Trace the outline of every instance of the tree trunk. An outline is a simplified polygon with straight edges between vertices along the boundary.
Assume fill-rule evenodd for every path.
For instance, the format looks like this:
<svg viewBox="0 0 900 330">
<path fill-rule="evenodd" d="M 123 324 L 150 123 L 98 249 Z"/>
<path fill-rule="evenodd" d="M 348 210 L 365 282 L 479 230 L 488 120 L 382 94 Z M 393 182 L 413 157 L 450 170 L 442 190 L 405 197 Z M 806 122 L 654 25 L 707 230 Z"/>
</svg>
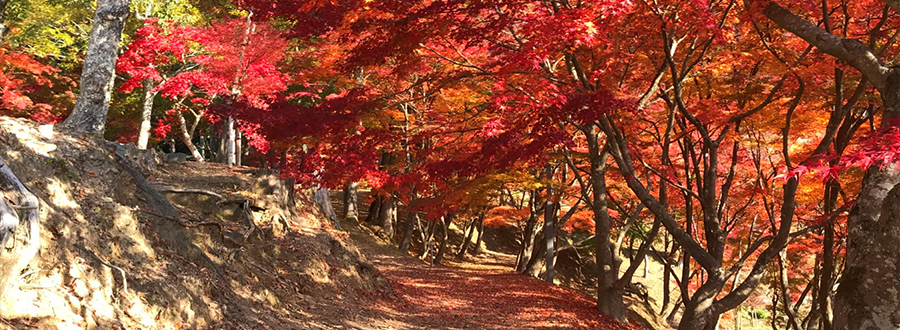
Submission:
<svg viewBox="0 0 900 330">
<path fill-rule="evenodd" d="M 542 244 L 545 242 L 543 227 L 541 227 L 533 240 L 532 246 L 533 244 L 532 252 L 524 269 L 523 273 L 535 277 L 540 277 L 542 269 L 544 271 L 546 259 L 542 258 L 546 253 L 545 249 L 547 248 L 546 244 Z"/>
<path fill-rule="evenodd" d="M 154 102 L 154 98 L 157 93 L 153 91 L 154 83 L 151 79 L 145 79 L 143 82 L 143 88 L 144 92 L 142 106 L 142 112 L 141 121 L 137 143 L 137 148 L 142 150 L 146 149 L 148 145 L 151 127 L 151 120 L 152 110 Z"/>
<path fill-rule="evenodd" d="M 283 180 L 286 191 L 288 195 L 288 200 L 291 207 L 295 207 L 296 205 L 296 201 L 294 197 L 295 193 L 295 178 L 287 178 Z"/>
<path fill-rule="evenodd" d="M 545 277 L 545 281 L 552 284 L 554 275 L 555 237 L 555 230 L 557 214 L 556 209 L 556 205 L 551 198 L 552 192 L 552 188 L 548 187 L 547 192 L 548 198 L 545 202 L 544 221 L 544 225 L 545 251 L 546 255 L 545 262 L 546 266 Z M 553 174 L 551 166 L 549 164 L 545 166 L 545 174 L 548 180 L 552 179 Z"/>
<path fill-rule="evenodd" d="M 662 301 L 660 310 L 659 314 L 662 315 L 666 312 L 670 303 L 671 297 L 670 298 L 671 292 L 670 286 L 671 276 L 669 269 L 671 264 L 670 264 L 668 259 L 666 259 L 663 271 L 663 280 Z"/>
<path fill-rule="evenodd" d="M 7 26 L 5 25 L 6 17 L 6 10 L 8 2 L 7 0 L 0 0 L 0 43 L 1 45 L 4 38 L 7 30 Z"/>
<path fill-rule="evenodd" d="M 712 330 L 717 329 L 718 325 L 719 314 L 716 314 L 713 308 L 717 293 L 721 290 L 725 283 L 722 279 L 711 278 L 699 288 L 692 297 L 690 302 L 685 304 L 684 314 L 679 323 L 678 330 Z"/>
<path fill-rule="evenodd" d="M 20 214 L 0 196 L 0 306 L 14 308 L 22 302 L 14 302 L 18 289 L 18 280 L 21 272 L 39 252 L 41 243 L 40 234 L 40 203 L 37 197 L 29 191 L 15 175 L 7 164 L 0 157 L 0 187 L 7 198 L 14 202 Z M 20 224 L 28 225 L 27 236 L 25 231 L 18 228 Z M 0 318 L 13 311 L 7 310 L 0 310 Z"/>
<path fill-rule="evenodd" d="M 188 148 L 194 158 L 199 162 L 205 161 L 202 155 L 193 143 L 191 134 L 187 128 L 185 119 L 181 111 L 175 110 L 176 115 L 179 125 L 181 131 L 180 138 L 182 141 Z"/>
<path fill-rule="evenodd" d="M 376 196 L 372 202 L 369 206 L 366 218 L 364 220 L 365 223 L 373 224 L 378 218 L 382 204 L 383 204 L 383 198 L 380 196 Z"/>
<path fill-rule="evenodd" d="M 474 232 L 477 219 L 473 219 L 469 224 L 465 232 L 465 236 L 463 241 L 460 245 L 459 249 L 456 254 L 457 258 L 462 259 L 465 255 L 468 249 L 472 239 Z"/>
<path fill-rule="evenodd" d="M 521 239 L 521 243 L 520 250 L 517 257 L 516 272 L 524 272 L 527 265 L 531 257 L 534 245 L 534 241 L 536 232 L 537 216 L 534 204 L 536 203 L 536 192 L 531 192 L 529 207 L 531 209 L 529 217 L 526 222 Z"/>
<path fill-rule="evenodd" d="M 335 228 L 341 229 L 340 223 L 335 211 L 331 202 L 329 191 L 326 187 L 320 187 L 315 190 L 314 199 L 320 210 L 327 219 L 332 222 Z"/>
<path fill-rule="evenodd" d="M 786 251 L 782 250 L 776 259 L 778 271 L 779 281 L 778 285 L 781 291 L 782 304 L 785 315 L 788 317 L 788 324 L 792 330 L 802 330 L 799 324 L 796 314 L 793 313 L 793 303 L 789 287 L 789 280 L 786 268 L 787 267 L 785 259 L 787 255 Z"/>
<path fill-rule="evenodd" d="M 235 129 L 236 134 L 235 145 L 235 166 L 242 166 L 242 156 L 244 151 L 242 143 L 243 143 L 243 138 L 242 133 L 239 129 Z"/>
<path fill-rule="evenodd" d="M 446 252 L 448 245 L 449 231 L 449 227 L 452 222 L 453 218 L 452 216 L 446 216 L 443 221 L 440 221 L 442 230 L 442 237 L 440 245 L 434 260 L 434 264 L 440 264 Z"/>
<path fill-rule="evenodd" d="M 358 222 L 358 182 L 351 182 L 345 185 L 343 200 L 344 198 L 343 212 L 344 218 L 353 222 L 356 223 Z"/>
<path fill-rule="evenodd" d="M 474 255 L 478 255 L 482 253 L 482 247 L 484 235 L 484 220 L 486 216 L 486 213 L 483 213 L 479 215 L 478 226 L 478 238 L 475 244 L 475 248 Z"/>
<path fill-rule="evenodd" d="M 845 267 L 835 296 L 834 307 L 835 313 L 833 323 L 835 329 L 900 329 L 900 258 L 897 245 L 900 240 L 900 185 L 898 185 L 898 170 L 889 165 L 882 169 L 875 165 L 867 173 L 860 193 L 848 219 L 847 250 L 845 260 Z"/>
<path fill-rule="evenodd" d="M 213 145 L 211 149 L 215 150 L 215 154 L 214 161 L 220 163 L 226 163 L 226 145 L 225 141 L 227 140 L 227 121 L 222 119 L 219 126 L 212 135 L 214 138 Z M 286 151 L 282 151 L 281 156 L 280 163 L 277 169 L 282 170 L 286 165 Z"/>
<path fill-rule="evenodd" d="M 396 208 L 396 200 L 392 197 L 388 197 L 388 198 L 381 207 L 379 211 L 378 217 L 379 223 L 383 230 L 385 234 L 388 241 L 392 241 L 394 236 L 394 225 L 396 222 Z"/>
<path fill-rule="evenodd" d="M 399 246 L 400 251 L 407 253 L 409 249 L 416 225 L 418 221 L 418 214 L 410 210 L 408 213 L 407 221 L 403 237 Z"/>
<path fill-rule="evenodd" d="M 109 107 L 115 74 L 115 63 L 118 56 L 117 52 L 125 22 L 129 13 L 129 0 L 98 0 L 89 41 L 79 85 L 80 89 L 76 103 L 70 116 L 62 123 L 76 130 L 100 136 L 104 134 L 107 115 Z"/>
<path fill-rule="evenodd" d="M 236 138 L 236 134 L 235 125 L 233 117 L 229 116 L 225 119 L 225 139 L 224 143 L 225 147 L 225 165 L 232 166 L 236 165 L 236 153 L 235 155 L 236 148 L 235 144 Z"/>
<path fill-rule="evenodd" d="M 645 254 L 643 260 L 643 271 L 642 278 L 646 279 L 649 278 L 649 255 Z"/>
<path fill-rule="evenodd" d="M 605 176 L 606 172 L 608 155 L 600 144 L 598 133 L 591 128 L 589 132 L 585 132 L 588 139 L 590 158 L 590 176 L 593 193 L 591 204 L 595 226 L 595 256 L 598 275 L 597 300 L 597 307 L 599 312 L 619 321 L 625 321 L 624 288 L 616 285 L 619 275 L 619 268 L 622 262 L 619 257 L 613 254 L 613 246 L 611 240 L 612 221 L 608 214 L 607 188 Z"/>
<path fill-rule="evenodd" d="M 835 234 L 834 225 L 829 225 L 824 228 L 823 239 L 822 260 L 818 286 L 817 301 L 817 307 L 818 319 L 821 325 L 821 330 L 832 330 L 831 305 L 831 299 L 833 291 L 834 283 L 835 266 L 834 249 Z M 825 197 L 825 212 L 828 213 L 835 211 L 838 194 L 840 188 L 838 183 L 833 179 L 826 182 Z"/>
</svg>

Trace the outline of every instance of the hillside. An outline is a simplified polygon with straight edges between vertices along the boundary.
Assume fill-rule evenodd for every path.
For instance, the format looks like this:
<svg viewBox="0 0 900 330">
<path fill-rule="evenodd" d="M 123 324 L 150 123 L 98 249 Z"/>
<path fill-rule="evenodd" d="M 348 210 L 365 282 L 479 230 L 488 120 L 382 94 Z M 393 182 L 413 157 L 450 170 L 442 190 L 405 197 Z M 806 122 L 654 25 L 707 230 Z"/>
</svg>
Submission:
<svg viewBox="0 0 900 330">
<path fill-rule="evenodd" d="M 334 319 L 319 305 L 337 306 L 385 288 L 375 269 L 362 258 L 347 236 L 328 227 L 306 197 L 298 193 L 294 201 L 281 180 L 271 173 L 237 170 L 213 164 L 192 163 L 155 165 L 154 157 L 123 146 L 40 126 L 30 121 L 1 117 L 0 122 L 0 155 L 28 188 L 40 199 L 40 253 L 21 273 L 0 307 L 4 321 L 0 328 L 77 329 L 311 329 L 318 319 Z M 2 261 L 6 264 L 17 250 L 5 250 Z M 21 225 L 16 237 L 23 240 L 28 231 Z M 140 168 L 131 167 L 125 159 L 137 160 Z M 126 156 L 120 160 L 117 149 Z"/>
</svg>

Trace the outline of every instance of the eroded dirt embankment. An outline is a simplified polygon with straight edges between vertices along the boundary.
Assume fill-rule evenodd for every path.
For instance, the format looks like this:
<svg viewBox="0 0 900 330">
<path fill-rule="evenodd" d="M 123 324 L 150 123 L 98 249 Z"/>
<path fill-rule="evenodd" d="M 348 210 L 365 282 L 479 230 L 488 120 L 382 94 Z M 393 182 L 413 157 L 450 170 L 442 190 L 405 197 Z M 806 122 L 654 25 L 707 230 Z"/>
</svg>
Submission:
<svg viewBox="0 0 900 330">
<path fill-rule="evenodd" d="M 0 117 L 0 154 L 26 186 L 40 199 L 40 252 L 18 276 L 16 286 L 3 292 L 0 307 L 0 327 L 55 329 L 293 329 L 326 328 L 334 317 L 318 307 L 348 301 L 358 304 L 383 288 L 384 282 L 370 264 L 362 260 L 346 236 L 329 228 L 306 197 L 299 194 L 292 199 L 282 181 L 271 173 L 235 170 L 211 163 L 157 164 L 153 155 L 111 143 L 22 120 Z M 14 257 L 15 249 L 3 249 L 0 262 Z M 19 227 L 16 241 L 23 242 L 29 231 Z"/>
</svg>

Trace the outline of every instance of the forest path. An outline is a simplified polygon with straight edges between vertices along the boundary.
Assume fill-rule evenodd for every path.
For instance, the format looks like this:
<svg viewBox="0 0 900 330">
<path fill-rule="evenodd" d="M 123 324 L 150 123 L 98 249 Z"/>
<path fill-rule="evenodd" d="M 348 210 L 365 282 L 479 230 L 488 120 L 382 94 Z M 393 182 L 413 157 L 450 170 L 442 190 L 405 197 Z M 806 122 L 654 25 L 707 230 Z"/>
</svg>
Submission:
<svg viewBox="0 0 900 330">
<path fill-rule="evenodd" d="M 350 223 L 341 224 L 366 258 L 376 266 L 390 283 L 391 291 L 376 300 L 370 307 L 381 316 L 380 325 L 369 324 L 377 328 L 418 329 L 627 329 L 596 312 L 595 303 L 592 299 L 575 291 L 552 285 L 537 279 L 512 272 L 505 259 L 492 263 L 455 262 L 432 267 L 418 258 L 401 253 L 397 248 L 376 240 L 365 227 Z"/>
</svg>

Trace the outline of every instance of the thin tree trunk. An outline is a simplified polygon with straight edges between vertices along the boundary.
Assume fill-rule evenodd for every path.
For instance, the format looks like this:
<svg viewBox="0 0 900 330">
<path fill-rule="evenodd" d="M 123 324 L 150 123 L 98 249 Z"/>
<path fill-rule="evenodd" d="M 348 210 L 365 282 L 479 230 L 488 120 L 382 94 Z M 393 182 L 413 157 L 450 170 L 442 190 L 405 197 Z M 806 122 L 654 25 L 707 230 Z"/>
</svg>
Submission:
<svg viewBox="0 0 900 330">
<path fill-rule="evenodd" d="M 547 192 L 548 197 L 546 202 L 545 200 L 544 225 L 545 249 L 546 256 L 545 260 L 546 268 L 544 280 L 552 284 L 554 276 L 554 265 L 556 230 L 556 219 L 557 217 L 556 206 L 551 197 L 552 193 L 552 188 L 548 187 Z M 549 164 L 545 166 L 545 174 L 548 180 L 551 180 L 553 175 L 552 168 Z"/>
<path fill-rule="evenodd" d="M 345 219 L 357 223 L 358 221 L 358 182 L 351 182 L 345 185 L 343 200 L 344 200 L 343 213 Z"/>
<path fill-rule="evenodd" d="M 650 260 L 649 255 L 645 254 L 643 260 L 643 271 L 642 278 L 646 279 L 649 278 L 649 262 Z"/>
<path fill-rule="evenodd" d="M 249 39 L 253 31 L 253 24 L 251 19 L 254 13 L 250 12 L 246 19 L 246 26 L 238 58 L 237 72 L 235 72 L 235 76 L 231 88 L 231 96 L 233 100 L 241 94 L 242 90 L 241 85 L 242 79 L 245 75 L 245 70 L 250 69 L 245 66 L 245 51 L 249 43 Z M 237 137 L 235 125 L 235 119 L 229 114 L 226 119 L 226 132 L 225 151 L 226 155 L 225 162 L 227 166 L 240 166 L 239 156 L 240 148 L 237 144 Z"/>
<path fill-rule="evenodd" d="M 440 221 L 442 230 L 442 237 L 441 241 L 440 246 L 434 260 L 434 264 L 440 264 L 445 254 L 449 244 L 448 245 L 449 231 L 449 227 L 453 220 L 453 216 L 448 216 L 444 218 L 444 221 Z"/>
<path fill-rule="evenodd" d="M 671 289 L 670 287 L 671 275 L 668 269 L 671 265 L 668 259 L 666 259 L 663 271 L 663 282 L 662 301 L 660 310 L 659 314 L 663 315 L 668 308 L 671 298 Z"/>
<path fill-rule="evenodd" d="M 400 251 L 405 253 L 409 251 L 409 247 L 411 243 L 415 228 L 418 221 L 418 213 L 411 210 L 408 213 L 407 221 L 403 237 L 399 246 Z"/>
<path fill-rule="evenodd" d="M 142 113 L 137 144 L 137 148 L 142 150 L 146 149 L 148 145 L 151 127 L 151 120 L 152 110 L 154 103 L 154 99 L 156 94 L 153 90 L 154 84 L 153 80 L 149 79 L 145 79 L 143 82 L 143 88 L 144 92 L 142 106 Z"/>
<path fill-rule="evenodd" d="M 835 231 L 833 224 L 825 227 L 823 235 L 823 244 L 820 282 L 818 288 L 818 312 L 822 330 L 832 330 L 831 303 L 831 298 L 833 290 L 835 269 L 834 250 Z M 825 200 L 825 206 L 824 211 L 827 213 L 833 212 L 835 208 L 839 189 L 838 183 L 833 179 L 826 183 Z"/>
<path fill-rule="evenodd" d="M 776 259 L 778 265 L 779 285 L 781 290 L 782 304 L 785 315 L 788 317 L 788 324 L 792 330 L 801 330 L 797 317 L 793 312 L 793 304 L 789 289 L 788 276 L 786 270 L 786 263 L 784 259 L 786 255 L 786 251 L 782 250 L 778 257 Z"/>
<path fill-rule="evenodd" d="M 115 74 L 115 64 L 117 57 L 117 52 L 125 22 L 129 13 L 129 0 L 98 0 L 79 85 L 80 89 L 76 103 L 70 116 L 62 123 L 76 130 L 100 136 L 105 132 L 106 119 L 108 113 Z"/>
<path fill-rule="evenodd" d="M 477 219 L 473 219 L 469 224 L 465 233 L 466 235 L 457 252 L 456 257 L 460 259 L 464 258 L 465 255 L 468 249 L 472 239 L 476 225 Z"/>
<path fill-rule="evenodd" d="M 236 165 L 236 153 L 235 155 L 236 148 L 235 144 L 236 138 L 236 134 L 235 125 L 233 117 L 229 116 L 225 119 L 225 165 L 232 166 Z"/>
<path fill-rule="evenodd" d="M 192 137 L 190 133 L 187 128 L 185 119 L 181 111 L 175 109 L 176 117 L 179 123 L 179 127 L 181 131 L 180 138 L 182 141 L 188 148 L 194 158 L 199 162 L 203 162 L 204 160 L 203 156 L 192 142 Z"/>
<path fill-rule="evenodd" d="M 235 148 L 235 166 L 242 166 L 242 157 L 244 149 L 243 148 L 243 138 L 242 133 L 243 132 L 238 129 L 236 129 Z"/>
<path fill-rule="evenodd" d="M 6 19 L 6 10 L 8 2 L 7 0 L 0 0 L 0 44 L 2 44 L 2 42 L 5 36 L 7 30 L 7 26 L 5 25 Z"/>
<path fill-rule="evenodd" d="M 432 250 L 434 246 L 433 240 L 434 236 L 434 222 L 430 221 L 424 224 L 417 218 L 417 222 L 416 224 L 419 229 L 422 245 L 420 258 L 424 259 L 429 256 L 429 253 L 435 253 L 437 252 Z M 433 254 L 431 259 L 433 262 Z"/>
<path fill-rule="evenodd" d="M 482 247 L 484 235 L 484 220 L 486 216 L 486 213 L 480 213 L 478 221 L 478 238 L 475 244 L 475 248 L 474 255 L 478 255 L 482 253 Z"/>
<path fill-rule="evenodd" d="M 532 191 L 529 198 L 530 200 L 529 204 L 530 212 L 529 218 L 527 220 L 521 239 L 522 239 L 519 254 L 518 252 L 516 267 L 516 272 L 524 272 L 527 265 L 531 257 L 534 246 L 534 242 L 536 231 L 537 217 L 537 211 L 535 207 L 537 191 Z"/>
</svg>

